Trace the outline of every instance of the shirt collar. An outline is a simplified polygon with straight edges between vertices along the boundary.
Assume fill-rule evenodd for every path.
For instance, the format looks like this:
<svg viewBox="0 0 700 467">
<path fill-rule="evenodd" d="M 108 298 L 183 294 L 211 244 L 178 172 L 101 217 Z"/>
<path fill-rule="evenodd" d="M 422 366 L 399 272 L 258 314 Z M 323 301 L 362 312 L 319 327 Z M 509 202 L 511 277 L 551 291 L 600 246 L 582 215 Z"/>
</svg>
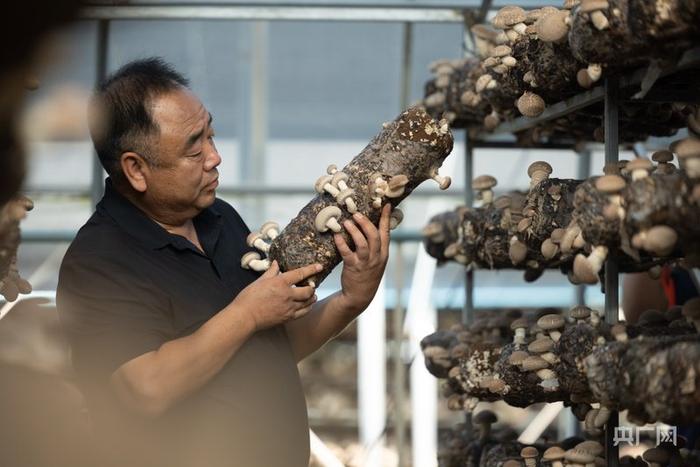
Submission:
<svg viewBox="0 0 700 467">
<path fill-rule="evenodd" d="M 96 209 L 112 218 L 124 231 L 148 247 L 154 249 L 158 249 L 170 244 L 179 249 L 189 248 L 185 245 L 190 243 L 181 236 L 171 234 L 150 218 L 142 211 L 114 188 L 111 178 L 107 178 L 105 182 L 105 193 L 102 199 L 97 205 Z M 221 213 L 213 206 L 212 206 L 204 210 L 193 219 L 194 224 L 203 247 L 208 254 L 212 251 L 218 239 L 221 228 Z"/>
</svg>

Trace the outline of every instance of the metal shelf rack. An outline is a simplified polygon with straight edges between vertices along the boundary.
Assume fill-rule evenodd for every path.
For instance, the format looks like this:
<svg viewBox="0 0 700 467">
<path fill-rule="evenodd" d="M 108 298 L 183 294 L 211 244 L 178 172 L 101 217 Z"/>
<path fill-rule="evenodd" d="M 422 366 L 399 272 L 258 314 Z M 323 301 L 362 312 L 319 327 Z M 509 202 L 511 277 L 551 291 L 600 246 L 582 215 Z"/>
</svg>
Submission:
<svg viewBox="0 0 700 467">
<path fill-rule="evenodd" d="M 605 159 L 606 164 L 619 161 L 619 104 L 625 100 L 633 100 L 629 89 L 642 84 L 647 74 L 647 69 L 639 69 L 631 73 L 606 78 L 602 85 L 555 104 L 548 106 L 540 116 L 534 118 L 522 117 L 501 124 L 494 130 L 494 134 L 512 133 L 530 129 L 543 123 L 574 112 L 602 101 L 604 105 L 603 115 Z M 694 48 L 685 52 L 675 65 L 664 70 L 659 76 L 657 80 L 638 101 L 661 102 L 700 102 L 700 91 L 697 78 L 700 73 L 700 48 Z M 605 261 L 603 290 L 605 294 L 605 305 L 604 309 L 606 322 L 613 324 L 618 322 L 619 310 L 619 276 L 617 259 L 612 255 Z M 613 412 L 606 426 L 605 437 L 606 458 L 608 467 L 616 467 L 620 464 L 618 448 L 614 443 L 614 432 L 619 423 L 619 413 Z M 471 162 L 471 151 L 468 144 L 466 159 Z M 471 319 L 470 310 L 465 308 L 465 318 Z M 473 279 L 468 271 L 467 284 Z M 468 285 L 468 298 L 471 292 Z"/>
</svg>

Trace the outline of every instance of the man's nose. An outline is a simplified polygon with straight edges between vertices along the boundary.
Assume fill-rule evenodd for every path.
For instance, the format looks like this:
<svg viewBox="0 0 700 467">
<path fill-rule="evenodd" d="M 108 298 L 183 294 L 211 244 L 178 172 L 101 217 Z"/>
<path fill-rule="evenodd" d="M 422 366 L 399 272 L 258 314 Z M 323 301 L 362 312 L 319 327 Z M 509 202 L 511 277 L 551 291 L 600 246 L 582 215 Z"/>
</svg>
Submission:
<svg viewBox="0 0 700 467">
<path fill-rule="evenodd" d="M 210 151 L 207 158 L 205 168 L 207 171 L 216 168 L 221 163 L 222 159 L 218 152 L 217 147 L 212 143 L 210 146 Z"/>
</svg>

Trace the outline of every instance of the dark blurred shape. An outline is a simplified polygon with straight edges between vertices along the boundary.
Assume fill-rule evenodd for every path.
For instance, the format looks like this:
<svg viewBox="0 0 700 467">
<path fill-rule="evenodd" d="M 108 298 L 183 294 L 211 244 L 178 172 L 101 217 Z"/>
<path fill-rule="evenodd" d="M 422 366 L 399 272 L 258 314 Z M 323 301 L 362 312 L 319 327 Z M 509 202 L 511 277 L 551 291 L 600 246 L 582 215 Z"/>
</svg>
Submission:
<svg viewBox="0 0 700 467">
<path fill-rule="evenodd" d="M 37 84 L 32 74 L 31 69 L 37 59 L 37 51 L 47 34 L 76 17 L 82 1 L 76 0 L 43 0 L 35 1 L 14 2 L 11 8 L 5 8 L 3 12 L 3 26 L 0 30 L 0 43 L 4 44 L 0 51 L 0 206 L 8 201 L 20 188 L 25 172 L 24 151 L 17 129 L 18 114 L 24 99 L 26 89 Z"/>
<path fill-rule="evenodd" d="M 85 467 L 94 465 L 90 460 L 92 442 L 90 438 L 88 421 L 81 394 L 70 381 L 69 351 L 58 325 L 55 307 L 44 298 L 21 300 L 0 322 L 0 412 L 4 416 L 0 428 L 0 465 L 10 467 Z"/>
</svg>

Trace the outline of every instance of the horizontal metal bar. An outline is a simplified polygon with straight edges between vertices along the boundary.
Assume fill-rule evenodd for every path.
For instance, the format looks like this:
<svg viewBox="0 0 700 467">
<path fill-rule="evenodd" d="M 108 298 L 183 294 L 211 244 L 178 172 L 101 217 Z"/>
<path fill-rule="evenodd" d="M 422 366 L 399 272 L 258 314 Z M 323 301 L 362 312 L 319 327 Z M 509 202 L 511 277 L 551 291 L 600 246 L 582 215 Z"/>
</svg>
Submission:
<svg viewBox="0 0 700 467">
<path fill-rule="evenodd" d="M 21 241 L 24 243 L 41 243 L 64 242 L 71 242 L 78 231 L 72 230 L 65 230 L 23 229 L 21 233 Z M 397 242 L 422 242 L 423 236 L 420 231 L 399 230 L 391 233 L 391 240 Z"/>
<path fill-rule="evenodd" d="M 537 117 L 533 118 L 527 117 L 520 117 L 511 121 L 505 122 L 498 126 L 493 132 L 494 134 L 507 133 L 513 133 L 532 128 L 540 124 L 566 115 L 596 103 L 602 101 L 604 97 L 604 91 L 601 85 L 593 89 L 577 95 L 553 105 L 547 106 L 543 113 Z"/>
<path fill-rule="evenodd" d="M 236 186 L 238 187 L 218 188 L 216 193 L 220 196 L 261 196 L 265 195 L 274 196 L 315 196 L 313 189 L 303 187 L 279 186 L 272 187 L 260 186 Z M 89 197 L 89 188 L 79 189 L 56 186 L 53 187 L 47 186 L 25 188 L 24 193 L 30 196 L 35 195 L 46 195 L 53 194 L 78 198 Z M 410 195 L 414 198 L 425 198 L 439 196 L 464 198 L 464 191 L 454 189 L 443 191 L 435 189 L 420 189 L 415 191 Z"/>
<path fill-rule="evenodd" d="M 385 8 L 367 7 L 298 6 L 285 5 L 272 6 L 262 5 L 254 6 L 246 5 L 227 4 L 223 5 L 154 5 L 94 6 L 85 7 L 81 13 L 82 19 L 101 20 L 239 20 L 300 21 L 307 20 L 375 22 L 419 22 L 442 23 L 461 23 L 463 19 L 463 8 L 412 8 L 390 7 Z"/>
<path fill-rule="evenodd" d="M 571 142 L 562 141 L 538 143 L 532 145 L 524 146 L 516 141 L 488 141 L 490 140 L 480 141 L 476 140 L 472 142 L 473 148 L 509 149 L 537 149 L 560 150 L 572 150 L 577 141 L 569 141 Z"/>
</svg>

